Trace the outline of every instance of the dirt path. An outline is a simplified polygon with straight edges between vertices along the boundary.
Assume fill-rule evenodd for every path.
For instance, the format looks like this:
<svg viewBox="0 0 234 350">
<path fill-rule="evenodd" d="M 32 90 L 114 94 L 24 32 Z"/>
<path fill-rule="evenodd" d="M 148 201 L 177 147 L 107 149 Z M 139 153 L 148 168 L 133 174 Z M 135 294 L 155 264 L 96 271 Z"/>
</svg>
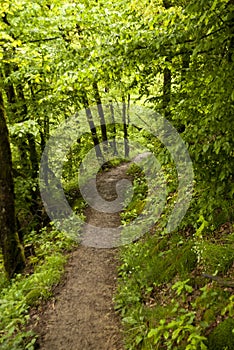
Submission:
<svg viewBox="0 0 234 350">
<path fill-rule="evenodd" d="M 66 279 L 63 287 L 60 286 L 55 294 L 55 302 L 53 305 L 49 304 L 36 330 L 39 334 L 39 345 L 41 350 L 124 350 L 121 332 L 121 324 L 119 319 L 114 310 L 112 298 L 116 287 L 116 279 L 117 273 L 116 269 L 118 264 L 117 256 L 118 248 L 104 249 L 88 247 L 84 244 L 94 232 L 84 231 L 83 241 L 84 245 L 80 245 L 78 249 L 73 253 L 66 270 Z M 116 168 L 112 169 L 97 176 L 97 188 L 104 199 L 112 201 L 116 198 L 115 184 L 120 180 L 126 177 L 126 171 L 129 165 L 124 164 Z M 104 213 L 87 207 L 86 215 L 88 223 L 94 226 L 101 227 L 118 227 L 120 223 L 119 213 Z"/>
</svg>

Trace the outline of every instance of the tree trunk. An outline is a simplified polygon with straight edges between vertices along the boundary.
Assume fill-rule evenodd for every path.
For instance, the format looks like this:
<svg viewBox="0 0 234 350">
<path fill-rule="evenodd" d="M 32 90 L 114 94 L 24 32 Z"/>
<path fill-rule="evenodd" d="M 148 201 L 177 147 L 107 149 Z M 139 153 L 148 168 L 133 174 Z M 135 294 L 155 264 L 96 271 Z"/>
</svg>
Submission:
<svg viewBox="0 0 234 350">
<path fill-rule="evenodd" d="M 28 176 L 33 180 L 34 184 L 31 189 L 31 194 L 32 202 L 31 200 L 30 210 L 33 215 L 37 214 L 37 212 L 41 209 L 39 203 L 40 193 L 38 183 L 38 174 L 39 170 L 38 157 L 36 146 L 35 138 L 32 133 L 28 132 L 26 135 L 26 140 L 24 140 L 25 146 L 21 145 L 20 149 L 25 158 L 26 165 L 25 169 L 29 168 Z M 23 87 L 20 85 L 16 90 L 19 104 L 21 107 L 20 116 L 20 120 L 23 121 L 28 120 L 28 109 L 26 101 L 24 94 Z"/>
<path fill-rule="evenodd" d="M 167 66 L 164 70 L 163 89 L 163 105 L 162 103 L 165 118 L 169 117 L 170 115 L 170 111 L 169 106 L 171 98 L 171 71 Z M 165 58 L 165 62 L 171 62 L 171 58 L 167 57 Z"/>
<path fill-rule="evenodd" d="M 31 168 L 31 177 L 33 180 L 37 180 L 38 176 L 39 168 L 38 160 L 38 156 L 36 148 L 36 144 L 34 135 L 30 133 L 28 133 L 27 136 L 29 147 L 29 156 Z"/>
<path fill-rule="evenodd" d="M 96 127 L 94 123 L 92 113 L 90 108 L 89 107 L 88 99 L 85 93 L 83 95 L 83 103 L 85 108 L 87 119 L 90 129 L 92 135 L 92 139 L 95 147 L 95 151 L 98 161 L 102 163 L 104 162 L 104 157 L 101 150 L 97 133 Z"/>
<path fill-rule="evenodd" d="M 103 108 L 102 107 L 101 98 L 100 96 L 97 82 L 95 82 L 93 83 L 94 95 L 98 110 L 98 112 L 101 124 L 102 140 L 104 144 L 103 147 L 104 150 L 107 150 L 107 132 L 106 125 Z"/>
<path fill-rule="evenodd" d="M 130 98 L 131 100 L 130 94 L 128 94 L 127 109 L 127 123 L 129 126 L 130 122 Z"/>
<path fill-rule="evenodd" d="M 111 100 L 110 102 L 110 106 L 111 120 L 112 124 L 111 125 L 111 134 L 113 135 L 111 135 L 113 139 L 113 141 L 111 141 L 111 145 L 113 148 L 113 153 L 114 155 L 118 155 L 118 152 L 116 142 L 116 126 L 115 121 L 114 108 Z"/>
<path fill-rule="evenodd" d="M 35 180 L 38 178 L 39 165 L 38 162 L 38 156 L 36 146 L 35 138 L 33 134 L 29 132 L 28 132 L 26 136 L 27 138 L 29 155 L 30 169 L 32 179 Z M 22 108 L 21 115 L 21 121 L 29 120 L 28 115 L 28 109 L 23 90 L 22 86 L 21 85 L 19 90 L 19 88 L 16 89 L 18 97 L 18 101 Z"/>
<path fill-rule="evenodd" d="M 0 170 L 1 168 L 0 175 L 0 243 L 3 255 L 5 269 L 8 277 L 11 278 L 14 274 L 22 271 L 25 266 L 25 261 L 23 249 L 19 242 L 18 235 L 16 231 L 14 196 L 14 186 L 12 172 L 12 163 L 10 146 L 9 142 L 8 131 L 6 123 L 5 112 L 2 93 L 0 90 Z"/>
<path fill-rule="evenodd" d="M 15 89 L 13 84 L 10 80 L 9 78 L 11 73 L 11 68 L 9 63 L 6 63 L 4 67 L 4 69 L 5 77 L 8 78 L 7 83 L 5 83 L 4 89 L 7 97 L 8 103 L 8 112 L 16 116 L 18 115 L 18 111 L 16 105 L 17 101 Z"/>
<path fill-rule="evenodd" d="M 127 117 L 126 108 L 126 103 L 124 95 L 122 97 L 122 104 L 123 108 L 122 113 L 123 126 L 124 130 L 124 138 L 125 154 L 126 159 L 129 155 L 129 146 L 128 137 L 127 120 L 126 115 Z"/>
</svg>

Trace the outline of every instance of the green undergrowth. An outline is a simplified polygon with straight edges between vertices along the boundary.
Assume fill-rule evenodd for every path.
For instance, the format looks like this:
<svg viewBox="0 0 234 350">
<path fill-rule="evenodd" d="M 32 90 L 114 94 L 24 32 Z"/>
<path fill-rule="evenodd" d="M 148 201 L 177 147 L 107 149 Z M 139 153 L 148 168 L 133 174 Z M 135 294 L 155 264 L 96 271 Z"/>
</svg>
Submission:
<svg viewBox="0 0 234 350">
<path fill-rule="evenodd" d="M 205 251 L 205 258 L 202 262 L 198 260 L 197 252 L 194 248 L 194 240 L 178 233 L 169 236 L 145 235 L 143 239 L 129 246 L 122 249 L 121 256 L 122 264 L 119 269 L 118 291 L 115 298 L 116 308 L 121 313 L 126 335 L 126 348 L 130 350 L 137 349 L 190 349 L 229 350 L 234 349 L 234 325 L 231 319 L 234 315 L 234 283 L 230 276 L 234 259 L 233 246 L 226 245 L 226 249 L 233 252 L 225 259 L 217 261 L 213 256 L 214 251 L 210 252 L 211 256 L 207 259 L 209 251 Z M 223 252 L 224 245 L 215 247 L 215 252 Z M 216 270 L 216 276 L 212 273 Z M 220 344 L 214 347 L 214 343 Z"/>
<path fill-rule="evenodd" d="M 229 224 L 212 233 L 206 233 L 204 224 L 196 232 L 183 230 L 169 234 L 164 233 L 163 214 L 160 223 L 135 242 L 122 248 L 120 254 L 121 264 L 119 268 L 118 287 L 115 297 L 115 305 L 122 318 L 125 334 L 126 349 L 131 350 L 171 349 L 176 350 L 234 350 L 234 282 L 233 278 L 234 266 L 234 239 L 233 226 Z M 144 176 L 139 173 L 138 178 L 134 183 L 135 189 L 133 200 L 122 215 L 122 224 L 131 222 L 141 211 L 141 206 L 146 202 Z M 168 193 L 169 198 L 174 194 Z"/>
<path fill-rule="evenodd" d="M 32 251 L 27 258 L 27 266 L 24 274 L 18 274 L 10 282 L 6 279 L 2 270 L 0 277 L 0 350 L 20 350 L 25 349 L 30 350 L 34 349 L 34 345 L 37 337 L 28 324 L 30 316 L 29 315 L 30 307 L 39 305 L 44 300 L 46 300 L 52 296 L 53 288 L 59 281 L 64 271 L 64 267 L 68 257 L 67 253 L 73 249 L 75 245 L 73 240 L 61 232 L 57 231 L 51 224 L 51 227 L 43 228 L 39 233 L 33 232 L 26 239 L 26 245 Z"/>
</svg>

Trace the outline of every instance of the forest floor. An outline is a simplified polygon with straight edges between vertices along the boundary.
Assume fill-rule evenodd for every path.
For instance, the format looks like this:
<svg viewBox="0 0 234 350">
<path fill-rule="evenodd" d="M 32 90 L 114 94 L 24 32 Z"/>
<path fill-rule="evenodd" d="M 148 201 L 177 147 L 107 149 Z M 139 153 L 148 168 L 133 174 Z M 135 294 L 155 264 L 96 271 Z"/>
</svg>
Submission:
<svg viewBox="0 0 234 350">
<path fill-rule="evenodd" d="M 78 249 L 73 252 L 66 267 L 66 272 L 63 281 L 55 290 L 54 298 L 49 301 L 43 309 L 38 323 L 35 330 L 39 336 L 38 341 L 38 345 L 41 350 L 120 350 L 124 349 L 122 337 L 121 323 L 119 318 L 114 309 L 113 301 L 113 297 L 116 287 L 118 259 L 118 248 L 96 248 L 87 246 L 85 243 L 89 236 L 90 232 L 87 228 L 83 235 L 83 244 L 79 245 Z M 112 201 L 117 198 L 115 186 L 119 180 L 129 178 L 126 174 L 130 163 L 124 163 L 117 167 L 101 173 L 97 177 L 97 187 L 102 197 L 106 200 Z M 120 217 L 119 213 L 108 214 L 88 207 L 85 212 L 86 222 L 94 226 L 101 227 L 118 227 L 120 224 Z"/>
</svg>

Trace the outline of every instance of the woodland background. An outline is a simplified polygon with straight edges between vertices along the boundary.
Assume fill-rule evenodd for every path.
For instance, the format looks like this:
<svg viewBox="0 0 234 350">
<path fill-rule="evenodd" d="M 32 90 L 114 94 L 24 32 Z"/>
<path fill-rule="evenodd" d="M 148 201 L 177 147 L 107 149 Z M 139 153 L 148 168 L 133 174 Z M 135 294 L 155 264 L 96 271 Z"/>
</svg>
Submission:
<svg viewBox="0 0 234 350">
<path fill-rule="evenodd" d="M 233 205 L 234 187 L 233 177 L 234 159 L 233 143 L 234 127 L 233 108 L 234 96 L 233 87 L 234 43 L 233 32 L 234 4 L 232 0 L 213 0 L 103 1 L 50 1 L 38 0 L 31 2 L 27 0 L 11 1 L 3 0 L 0 10 L 0 213 L 1 274 L 0 281 L 1 305 L 1 345 L 3 349 L 33 349 L 36 337 L 26 329 L 29 307 L 51 296 L 51 286 L 60 279 L 66 259 L 64 252 L 74 249 L 74 242 L 53 227 L 47 216 L 40 197 L 38 178 L 40 159 L 47 141 L 57 126 L 80 109 L 94 104 L 122 102 L 125 127 L 109 125 L 99 127 L 89 119 L 91 132 L 83 135 L 71 149 L 64 167 L 62 184 L 73 208 L 81 215 L 84 206 L 74 179 L 75 170 L 93 144 L 118 136 L 139 140 L 157 155 L 164 167 L 167 177 L 168 193 L 167 206 L 158 223 L 143 239 L 120 252 L 119 290 L 116 296 L 116 308 L 121 314 L 126 330 L 126 349 L 233 349 L 234 309 L 233 286 L 234 236 L 233 229 L 234 209 Z M 176 170 L 169 153 L 151 134 L 132 126 L 127 128 L 127 106 L 136 103 L 149 107 L 165 116 L 178 131 L 185 142 L 193 162 L 195 178 L 193 201 L 177 232 L 166 237 L 164 231 L 167 216 L 176 197 Z M 144 176 L 136 166 L 131 168 L 134 177 L 135 195 L 134 200 L 121 216 L 123 224 L 130 221 L 144 209 L 146 186 Z M 100 110 L 100 118 L 105 117 Z"/>
</svg>

